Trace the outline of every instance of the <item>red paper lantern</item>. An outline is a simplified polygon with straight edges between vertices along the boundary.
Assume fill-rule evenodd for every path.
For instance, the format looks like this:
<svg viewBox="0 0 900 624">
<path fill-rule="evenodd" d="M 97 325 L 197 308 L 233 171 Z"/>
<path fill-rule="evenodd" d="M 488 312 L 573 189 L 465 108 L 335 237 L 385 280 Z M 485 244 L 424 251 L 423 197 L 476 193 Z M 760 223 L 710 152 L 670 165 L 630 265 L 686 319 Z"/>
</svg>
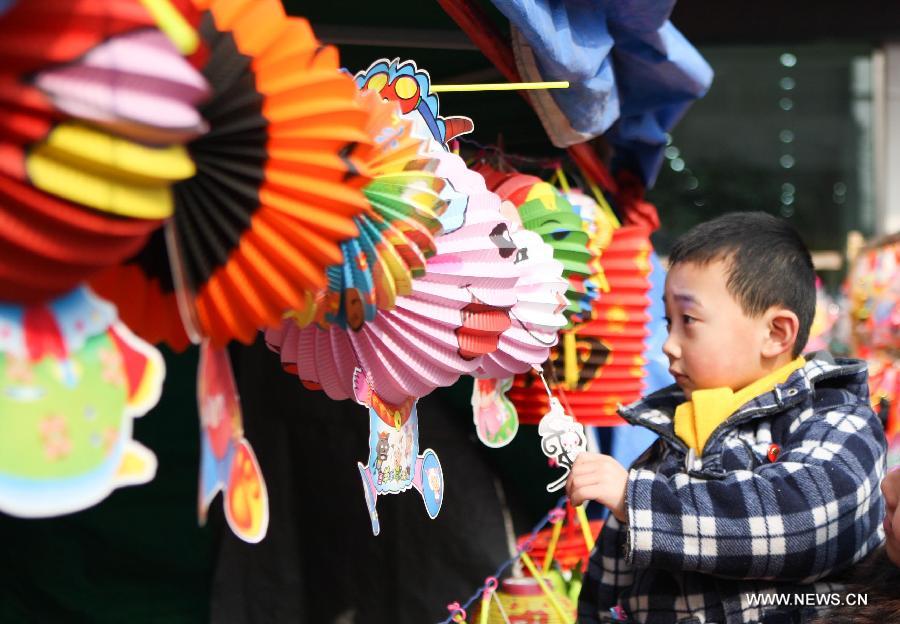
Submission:
<svg viewBox="0 0 900 624">
<path fill-rule="evenodd" d="M 564 332 L 559 344 L 551 353 L 551 359 L 545 366 L 545 375 L 561 396 L 568 411 L 581 423 L 598 426 L 616 425 L 622 422 L 616 413 L 619 404 L 627 404 L 639 399 L 644 389 L 644 353 L 646 346 L 650 282 L 649 254 L 651 250 L 648 229 L 635 226 L 624 226 L 614 231 L 612 241 L 599 260 L 610 289 L 601 295 L 594 305 L 596 318 Z M 549 408 L 547 394 L 538 376 L 530 374 L 517 376 L 509 393 L 522 423 L 537 424 Z"/>
</svg>

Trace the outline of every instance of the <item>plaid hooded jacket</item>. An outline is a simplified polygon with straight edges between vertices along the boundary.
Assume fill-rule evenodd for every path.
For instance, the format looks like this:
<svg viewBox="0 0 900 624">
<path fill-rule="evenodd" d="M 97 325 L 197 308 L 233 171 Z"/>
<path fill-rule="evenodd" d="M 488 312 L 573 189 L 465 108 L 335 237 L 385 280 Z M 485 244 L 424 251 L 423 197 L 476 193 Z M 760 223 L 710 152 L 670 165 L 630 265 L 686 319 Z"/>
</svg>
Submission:
<svg viewBox="0 0 900 624">
<path fill-rule="evenodd" d="M 839 591 L 842 586 L 827 582 L 828 577 L 864 557 L 884 540 L 884 505 L 879 488 L 885 465 L 885 439 L 881 423 L 869 406 L 865 363 L 818 354 L 781 384 L 742 406 L 712 433 L 700 458 L 673 434 L 674 408 L 686 399 L 675 385 L 619 410 L 624 420 L 655 430 L 661 436 L 630 468 L 626 492 L 627 526 L 610 516 L 591 556 L 578 607 L 579 623 L 626 621 L 651 624 L 694 623 L 800 622 L 816 610 L 754 605 L 748 594 L 803 594 Z M 770 462 L 770 445 L 780 446 L 780 456 Z"/>
</svg>

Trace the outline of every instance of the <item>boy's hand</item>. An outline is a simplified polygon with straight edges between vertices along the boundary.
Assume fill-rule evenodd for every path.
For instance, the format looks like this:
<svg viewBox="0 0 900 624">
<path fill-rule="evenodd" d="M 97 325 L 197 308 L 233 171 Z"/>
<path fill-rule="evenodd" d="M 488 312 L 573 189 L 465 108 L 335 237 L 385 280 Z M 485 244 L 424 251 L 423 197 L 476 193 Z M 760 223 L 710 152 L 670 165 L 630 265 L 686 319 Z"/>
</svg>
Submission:
<svg viewBox="0 0 900 624">
<path fill-rule="evenodd" d="M 620 522 L 627 523 L 627 512 L 625 506 L 625 494 L 629 472 L 616 460 L 610 456 L 588 452 L 581 452 L 572 466 L 566 485 L 566 491 L 572 504 L 577 506 L 588 500 L 593 500 L 605 505 Z"/>
<path fill-rule="evenodd" d="M 895 565 L 900 566 L 900 506 L 898 502 L 900 498 L 900 469 L 896 468 L 888 473 L 882 481 L 881 488 L 885 498 L 886 508 L 886 516 L 884 522 L 884 526 L 886 534 L 886 549 L 888 556 Z"/>
</svg>

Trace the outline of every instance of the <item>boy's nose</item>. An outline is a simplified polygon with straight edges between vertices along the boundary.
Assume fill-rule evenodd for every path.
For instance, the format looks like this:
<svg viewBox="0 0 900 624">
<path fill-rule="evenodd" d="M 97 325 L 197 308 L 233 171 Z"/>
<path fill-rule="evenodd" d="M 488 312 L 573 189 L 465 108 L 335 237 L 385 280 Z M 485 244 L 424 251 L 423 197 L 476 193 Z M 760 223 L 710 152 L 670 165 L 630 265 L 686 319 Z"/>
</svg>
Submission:
<svg viewBox="0 0 900 624">
<path fill-rule="evenodd" d="M 670 362 L 670 363 L 680 358 L 680 347 L 672 334 L 670 334 L 662 347 L 662 352 L 666 355 Z"/>
</svg>

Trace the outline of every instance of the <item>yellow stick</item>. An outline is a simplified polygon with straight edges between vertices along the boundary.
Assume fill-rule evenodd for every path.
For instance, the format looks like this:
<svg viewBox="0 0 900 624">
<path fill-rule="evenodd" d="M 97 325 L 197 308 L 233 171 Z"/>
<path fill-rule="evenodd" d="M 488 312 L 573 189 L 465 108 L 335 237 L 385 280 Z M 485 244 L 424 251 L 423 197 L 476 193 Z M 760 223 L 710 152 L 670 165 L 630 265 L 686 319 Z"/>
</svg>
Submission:
<svg viewBox="0 0 900 624">
<path fill-rule="evenodd" d="M 170 0 L 141 0 L 141 2 L 157 23 L 159 27 L 173 42 L 182 54 L 192 54 L 197 48 L 199 44 L 199 36 L 190 24 L 175 7 L 171 4 Z"/>
<path fill-rule="evenodd" d="M 534 563 L 528 554 L 523 552 L 521 556 L 522 561 L 531 574 L 537 581 L 539 586 L 545 594 L 563 624 L 573 624 L 569 616 L 562 607 L 555 596 L 547 585 L 543 578 L 539 575 Z"/>
<path fill-rule="evenodd" d="M 570 187 L 567 179 L 561 167 L 558 167 L 556 171 L 557 178 L 564 193 L 570 193 Z"/>
<path fill-rule="evenodd" d="M 567 389 L 575 389 L 578 384 L 579 375 L 577 363 L 578 363 L 577 343 L 575 334 L 570 331 L 563 334 L 564 379 Z"/>
<path fill-rule="evenodd" d="M 563 523 L 562 519 L 554 524 L 550 540 L 547 551 L 546 551 L 542 567 L 542 572 L 545 574 L 549 572 L 557 544 L 561 533 Z"/>
<path fill-rule="evenodd" d="M 491 593 L 486 591 L 482 595 L 481 607 L 479 617 L 479 624 L 488 624 L 488 615 L 490 604 Z"/>
<path fill-rule="evenodd" d="M 590 526 L 583 506 L 576 507 L 576 511 L 581 527 L 585 542 L 588 547 L 589 552 L 593 551 L 595 543 L 594 539 L 591 533 Z"/>
<path fill-rule="evenodd" d="M 558 179 L 559 173 L 559 169 L 557 169 L 554 173 L 547 181 L 550 184 L 555 186 L 557 184 L 559 177 Z"/>
<path fill-rule="evenodd" d="M 580 168 L 583 176 L 588 183 L 590 189 L 595 199 L 616 228 L 620 227 L 621 225 L 611 207 L 600 189 L 594 181 Z"/>
<path fill-rule="evenodd" d="M 564 89 L 569 87 L 569 81 L 552 81 L 548 82 L 503 83 L 461 84 L 431 85 L 430 89 L 432 93 L 451 92 L 499 91 L 516 90 Z"/>
</svg>

